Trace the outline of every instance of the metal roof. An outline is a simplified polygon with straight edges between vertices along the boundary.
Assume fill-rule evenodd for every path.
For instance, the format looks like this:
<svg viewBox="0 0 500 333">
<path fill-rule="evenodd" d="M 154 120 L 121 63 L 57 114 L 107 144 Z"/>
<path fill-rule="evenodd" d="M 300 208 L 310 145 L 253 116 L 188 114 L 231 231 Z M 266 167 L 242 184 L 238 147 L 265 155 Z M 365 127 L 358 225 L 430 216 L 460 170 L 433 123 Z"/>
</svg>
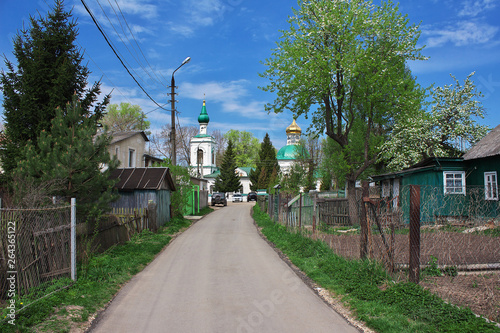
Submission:
<svg viewBox="0 0 500 333">
<path fill-rule="evenodd" d="M 112 140 L 110 144 L 115 144 L 113 143 L 119 142 L 139 134 L 143 136 L 143 137 L 146 142 L 149 141 L 149 140 L 144 131 L 125 131 L 123 132 L 113 132 L 112 135 Z"/>
<path fill-rule="evenodd" d="M 169 168 L 163 167 L 150 167 L 146 168 L 127 168 L 117 169 L 111 172 L 110 179 L 119 179 L 114 187 L 120 190 L 152 190 L 169 189 L 175 192 L 175 185 L 172 179 Z"/>
<path fill-rule="evenodd" d="M 482 139 L 478 142 L 466 152 L 463 156 L 463 160 L 470 160 L 500 155 L 500 124 L 492 130 Z"/>
</svg>

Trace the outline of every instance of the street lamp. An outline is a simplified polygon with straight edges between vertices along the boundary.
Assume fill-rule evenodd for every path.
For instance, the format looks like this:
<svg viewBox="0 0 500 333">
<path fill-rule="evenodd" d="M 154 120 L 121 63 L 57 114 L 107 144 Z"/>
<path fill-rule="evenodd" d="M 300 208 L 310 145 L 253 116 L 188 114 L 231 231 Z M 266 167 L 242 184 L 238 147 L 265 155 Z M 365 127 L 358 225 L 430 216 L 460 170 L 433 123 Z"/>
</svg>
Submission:
<svg viewBox="0 0 500 333">
<path fill-rule="evenodd" d="M 172 165 L 176 165 L 176 139 L 175 118 L 175 111 L 176 113 L 175 104 L 175 81 L 174 76 L 175 72 L 179 69 L 184 65 L 188 63 L 191 59 L 192 58 L 188 57 L 181 63 L 181 65 L 174 70 L 172 74 L 171 81 L 171 121 L 171 146 L 172 151 L 171 155 Z"/>
</svg>

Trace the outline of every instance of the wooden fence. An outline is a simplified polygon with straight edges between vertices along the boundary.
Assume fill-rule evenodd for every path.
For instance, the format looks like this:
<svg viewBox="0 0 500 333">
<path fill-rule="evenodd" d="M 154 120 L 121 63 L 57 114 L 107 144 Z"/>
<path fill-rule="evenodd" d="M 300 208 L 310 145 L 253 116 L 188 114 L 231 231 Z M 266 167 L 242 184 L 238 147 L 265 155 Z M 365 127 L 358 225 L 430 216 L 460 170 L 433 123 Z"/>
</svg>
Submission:
<svg viewBox="0 0 500 333">
<path fill-rule="evenodd" d="M 70 275 L 71 271 L 71 229 L 70 225 L 71 219 L 71 206 L 53 208 L 29 209 L 0 209 L 0 281 L 2 297 L 5 297 L 5 286 L 7 274 L 17 276 L 16 286 L 18 294 L 24 294 L 43 283 L 57 277 Z"/>
<path fill-rule="evenodd" d="M 140 208 L 136 209 L 130 208 L 113 208 L 111 214 L 115 216 L 119 219 L 119 223 L 126 226 L 128 230 L 130 236 L 136 233 L 140 233 L 144 230 L 149 230 L 153 232 L 156 232 L 158 228 L 156 220 L 156 204 L 149 204 L 147 208 Z"/>
</svg>

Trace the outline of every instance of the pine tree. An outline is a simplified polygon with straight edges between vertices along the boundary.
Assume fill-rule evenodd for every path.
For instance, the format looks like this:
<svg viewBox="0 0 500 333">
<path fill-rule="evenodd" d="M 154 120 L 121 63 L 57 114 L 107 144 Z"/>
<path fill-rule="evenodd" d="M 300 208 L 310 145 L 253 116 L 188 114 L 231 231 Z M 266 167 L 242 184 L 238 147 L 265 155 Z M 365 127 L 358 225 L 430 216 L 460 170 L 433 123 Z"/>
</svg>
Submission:
<svg viewBox="0 0 500 333">
<path fill-rule="evenodd" d="M 278 162 L 276 156 L 276 151 L 271 142 L 267 132 L 260 147 L 259 155 L 259 159 L 257 162 L 257 167 L 251 170 L 249 177 L 251 182 L 251 189 L 254 190 L 262 189 L 266 189 L 276 181 L 278 174 L 280 170 Z"/>
<path fill-rule="evenodd" d="M 97 123 L 87 116 L 85 111 L 75 95 L 72 102 L 67 104 L 65 109 L 57 108 L 55 117 L 52 121 L 51 131 L 42 131 L 36 145 L 30 140 L 22 152 L 23 158 L 14 171 L 15 179 L 32 181 L 39 184 L 54 180 L 60 185 L 49 194 L 62 197 L 67 200 L 73 197 L 77 198 L 78 214 L 83 217 L 99 211 L 106 211 L 110 203 L 114 198 L 112 191 L 114 181 L 109 179 L 109 173 L 119 165 L 116 158 L 111 159 L 108 148 L 111 137 L 105 133 L 97 134 Z M 17 188 L 16 192 L 22 192 L 22 188 Z"/>
<path fill-rule="evenodd" d="M 1 152 L 2 166 L 8 177 L 20 159 L 22 149 L 29 140 L 37 147 L 36 143 L 41 132 L 50 130 L 51 120 L 56 116 L 56 107 L 64 107 L 66 103 L 71 101 L 74 94 L 78 96 L 83 112 L 93 117 L 96 122 L 102 118 L 104 107 L 109 102 L 107 96 L 102 103 L 94 104 L 100 92 L 100 82 L 95 83 L 87 89 L 87 79 L 90 73 L 88 69 L 82 64 L 83 56 L 76 44 L 76 38 L 78 34 L 75 21 L 71 19 L 71 12 L 64 11 L 62 0 L 56 0 L 54 7 L 46 18 L 38 18 L 30 17 L 30 27 L 19 32 L 14 39 L 14 55 L 17 60 L 17 68 L 10 60 L 5 59 L 7 70 L 0 73 L 0 88 L 3 94 L 3 100 L 5 127 L 5 138 L 2 142 Z M 90 111 L 93 105 L 94 111 Z"/>
<path fill-rule="evenodd" d="M 236 172 L 237 165 L 236 164 L 234 147 L 232 142 L 230 139 L 228 142 L 227 148 L 224 154 L 223 159 L 220 170 L 220 173 L 215 180 L 215 191 L 220 192 L 234 192 L 239 190 L 242 186 L 240 182 L 239 178 Z"/>
</svg>

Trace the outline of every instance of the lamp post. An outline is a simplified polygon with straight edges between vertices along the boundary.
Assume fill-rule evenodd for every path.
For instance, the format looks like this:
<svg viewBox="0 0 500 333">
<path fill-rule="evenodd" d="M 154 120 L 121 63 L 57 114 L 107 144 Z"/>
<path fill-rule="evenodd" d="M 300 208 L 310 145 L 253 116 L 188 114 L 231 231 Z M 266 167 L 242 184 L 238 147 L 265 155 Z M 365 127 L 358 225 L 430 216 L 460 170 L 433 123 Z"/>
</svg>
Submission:
<svg viewBox="0 0 500 333">
<path fill-rule="evenodd" d="M 171 155 L 172 165 L 176 165 L 176 138 L 175 119 L 175 115 L 176 111 L 175 106 L 175 81 L 174 76 L 175 72 L 179 69 L 184 65 L 188 63 L 191 59 L 192 58 L 188 57 L 181 63 L 181 65 L 174 70 L 172 74 L 171 81 L 171 94 L 170 92 L 171 98 L 171 132 L 170 136 L 171 142 L 171 148 L 172 150 Z"/>
</svg>

